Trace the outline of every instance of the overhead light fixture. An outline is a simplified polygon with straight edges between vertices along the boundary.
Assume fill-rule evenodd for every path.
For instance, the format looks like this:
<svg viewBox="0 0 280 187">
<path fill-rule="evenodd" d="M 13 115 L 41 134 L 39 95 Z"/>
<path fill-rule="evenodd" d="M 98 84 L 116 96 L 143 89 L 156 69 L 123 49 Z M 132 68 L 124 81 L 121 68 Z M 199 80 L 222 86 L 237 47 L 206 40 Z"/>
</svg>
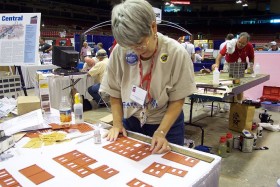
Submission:
<svg viewBox="0 0 280 187">
<path fill-rule="evenodd" d="M 236 3 L 237 4 L 241 4 L 242 2 L 242 0 L 237 0 Z"/>
<path fill-rule="evenodd" d="M 246 3 L 245 3 L 241 6 L 246 7 L 249 5 Z"/>
<path fill-rule="evenodd" d="M 173 1 L 171 0 L 171 3 L 174 4 L 186 5 L 190 5 L 190 1 Z"/>
<path fill-rule="evenodd" d="M 174 7 L 174 4 L 172 3 L 171 2 L 170 7 Z"/>
<path fill-rule="evenodd" d="M 168 2 L 165 3 L 166 7 L 167 6 L 171 4 Z"/>
</svg>

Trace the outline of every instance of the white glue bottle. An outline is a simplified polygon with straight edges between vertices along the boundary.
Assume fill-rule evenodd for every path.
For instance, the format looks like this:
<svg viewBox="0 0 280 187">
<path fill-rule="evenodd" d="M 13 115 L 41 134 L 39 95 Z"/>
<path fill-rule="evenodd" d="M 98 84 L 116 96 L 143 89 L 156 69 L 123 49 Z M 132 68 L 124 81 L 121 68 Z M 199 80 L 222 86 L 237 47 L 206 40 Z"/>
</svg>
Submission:
<svg viewBox="0 0 280 187">
<path fill-rule="evenodd" d="M 80 101 L 80 95 L 81 94 L 77 93 L 75 95 L 75 103 L 73 107 L 74 108 L 75 124 L 82 123 L 84 122 L 83 115 L 83 106 Z"/>
<path fill-rule="evenodd" d="M 256 75 L 260 74 L 260 67 L 259 63 L 256 63 L 254 67 L 254 73 L 251 75 L 254 77 L 256 77 Z"/>
<path fill-rule="evenodd" d="M 218 86 L 219 85 L 219 81 L 220 73 L 217 67 L 216 67 L 214 71 L 213 72 L 213 86 Z"/>
</svg>

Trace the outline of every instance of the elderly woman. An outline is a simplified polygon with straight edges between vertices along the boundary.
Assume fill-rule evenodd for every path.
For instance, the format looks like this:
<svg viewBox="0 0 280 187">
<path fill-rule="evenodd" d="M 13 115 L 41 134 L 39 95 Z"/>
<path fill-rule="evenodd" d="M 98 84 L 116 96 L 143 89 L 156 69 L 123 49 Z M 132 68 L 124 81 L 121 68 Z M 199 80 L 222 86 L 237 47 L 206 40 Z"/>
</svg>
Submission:
<svg viewBox="0 0 280 187">
<path fill-rule="evenodd" d="M 193 64 L 190 57 L 183 47 L 175 40 L 169 38 L 157 32 L 157 27 L 155 14 L 151 5 L 146 0 L 126 0 L 126 1 L 114 7 L 112 11 L 112 31 L 117 43 L 110 57 L 106 75 L 104 77 L 100 89 L 108 93 L 111 98 L 111 107 L 113 115 L 113 126 L 105 137 L 110 141 L 115 141 L 120 133 L 126 136 L 126 130 L 132 131 L 144 134 L 152 137 L 152 141 L 150 150 L 154 153 L 163 153 L 170 150 L 169 143 L 174 143 L 182 146 L 184 142 L 184 115 L 182 109 L 185 98 L 196 91 L 196 86 L 194 80 Z"/>
</svg>

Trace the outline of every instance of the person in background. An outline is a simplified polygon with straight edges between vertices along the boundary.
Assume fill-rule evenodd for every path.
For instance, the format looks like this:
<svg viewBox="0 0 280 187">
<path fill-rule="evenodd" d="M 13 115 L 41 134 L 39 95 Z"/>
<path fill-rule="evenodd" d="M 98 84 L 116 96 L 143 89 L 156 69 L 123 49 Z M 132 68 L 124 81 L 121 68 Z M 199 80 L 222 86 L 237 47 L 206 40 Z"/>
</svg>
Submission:
<svg viewBox="0 0 280 187">
<path fill-rule="evenodd" d="M 182 108 L 186 97 L 192 94 L 196 91 L 196 85 L 194 79 L 193 63 L 190 57 L 185 51 L 184 47 L 175 40 L 161 34 L 157 32 L 157 27 L 155 14 L 151 5 L 145 0 L 126 0 L 113 8 L 111 17 L 112 33 L 118 44 L 115 47 L 111 54 L 106 74 L 103 79 L 100 89 L 110 95 L 110 100 L 113 117 L 113 126 L 105 136 L 108 141 L 115 141 L 120 133 L 127 137 L 127 130 L 137 132 L 152 137 L 150 150 L 154 153 L 163 153 L 171 150 L 168 142 L 180 145 L 184 145 L 184 115 Z"/>
<path fill-rule="evenodd" d="M 45 42 L 45 39 L 41 38 L 39 40 L 39 51 L 45 53 L 49 53 L 52 49 L 52 45 L 49 44 Z"/>
<path fill-rule="evenodd" d="M 270 42 L 270 44 L 271 48 L 267 51 L 279 51 L 280 50 L 279 47 L 278 47 L 276 42 L 274 41 Z"/>
<path fill-rule="evenodd" d="M 201 48 L 200 47 L 196 47 L 195 50 L 195 58 L 194 63 L 201 63 L 202 60 L 204 60 L 204 55 L 202 54 L 201 56 Z"/>
<path fill-rule="evenodd" d="M 228 34 L 227 35 L 224 42 L 222 43 L 221 44 L 219 48 L 219 51 L 221 51 L 227 43 L 229 41 L 233 39 L 234 37 L 234 35 L 230 33 Z M 225 58 L 223 55 L 221 59 L 221 63 L 223 66 L 223 70 L 224 72 L 228 72 L 228 64 L 229 63 L 225 62 Z"/>
<path fill-rule="evenodd" d="M 186 41 L 180 44 L 183 45 L 186 50 L 190 56 L 192 60 L 193 63 L 195 59 L 195 49 L 194 45 L 190 42 L 190 37 L 184 40 Z"/>
<path fill-rule="evenodd" d="M 84 72 L 88 72 L 98 61 L 96 57 L 90 58 L 92 57 L 85 57 L 84 60 L 85 61 L 83 67 L 84 68 L 80 71 Z"/>
<path fill-rule="evenodd" d="M 93 97 L 96 103 L 98 104 L 101 99 L 99 92 L 100 84 L 101 83 L 107 67 L 108 63 L 109 60 L 106 51 L 103 49 L 101 49 L 97 52 L 96 57 L 98 59 L 98 63 L 97 63 L 88 71 L 88 75 L 94 77 L 95 79 L 95 84 L 89 87 L 88 90 L 89 94 Z M 103 105 L 99 105 L 99 107 L 103 107 Z"/>
<path fill-rule="evenodd" d="M 226 43 L 226 44 L 220 52 L 216 58 L 216 62 L 212 65 L 212 69 L 213 71 L 216 67 L 219 68 L 220 63 L 223 56 L 225 56 L 225 62 L 229 63 L 233 63 L 237 62 L 246 63 L 247 56 L 249 60 L 247 70 L 249 70 L 251 74 L 252 72 L 253 74 L 254 54 L 254 50 L 252 44 L 248 41 L 250 41 L 250 36 L 247 32 L 243 32 L 239 35 L 238 39 L 233 39 Z M 237 95 L 237 102 L 242 103 L 243 97 L 243 93 Z M 229 109 L 229 105 L 225 102 L 223 110 L 219 111 L 221 112 L 228 111 Z"/>
<path fill-rule="evenodd" d="M 98 50 L 103 49 L 103 43 L 99 42 L 98 44 L 97 42 L 97 46 Z"/>
<path fill-rule="evenodd" d="M 233 39 L 226 43 L 226 44 L 216 57 L 215 64 L 212 65 L 212 69 L 214 70 L 216 66 L 218 69 L 221 62 L 222 57 L 225 56 L 225 61 L 228 63 L 233 63 L 238 62 L 247 63 L 246 60 L 247 56 L 249 59 L 247 70 L 248 68 L 252 73 L 252 70 L 254 62 L 254 50 L 253 45 L 249 42 L 250 40 L 250 36 L 247 32 L 243 32 L 239 35 L 238 39 Z"/>
<path fill-rule="evenodd" d="M 91 52 L 92 50 L 90 46 L 89 47 L 87 42 L 83 42 L 83 46 L 80 53 L 80 60 L 83 61 L 84 61 L 84 60 L 86 56 L 91 56 L 92 55 Z"/>
</svg>

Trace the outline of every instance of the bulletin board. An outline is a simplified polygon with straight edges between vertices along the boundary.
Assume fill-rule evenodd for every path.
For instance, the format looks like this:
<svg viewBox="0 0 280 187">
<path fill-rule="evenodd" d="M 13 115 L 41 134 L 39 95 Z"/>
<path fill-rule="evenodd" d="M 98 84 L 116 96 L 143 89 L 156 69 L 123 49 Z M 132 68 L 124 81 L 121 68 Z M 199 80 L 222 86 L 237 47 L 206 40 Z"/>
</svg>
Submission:
<svg viewBox="0 0 280 187">
<path fill-rule="evenodd" d="M 40 61 L 39 60 L 39 37 L 40 33 L 41 13 L 6 13 L 4 14 L 0 14 L 0 66 L 11 66 L 16 65 L 14 66 L 29 65 L 38 65 Z"/>
</svg>

